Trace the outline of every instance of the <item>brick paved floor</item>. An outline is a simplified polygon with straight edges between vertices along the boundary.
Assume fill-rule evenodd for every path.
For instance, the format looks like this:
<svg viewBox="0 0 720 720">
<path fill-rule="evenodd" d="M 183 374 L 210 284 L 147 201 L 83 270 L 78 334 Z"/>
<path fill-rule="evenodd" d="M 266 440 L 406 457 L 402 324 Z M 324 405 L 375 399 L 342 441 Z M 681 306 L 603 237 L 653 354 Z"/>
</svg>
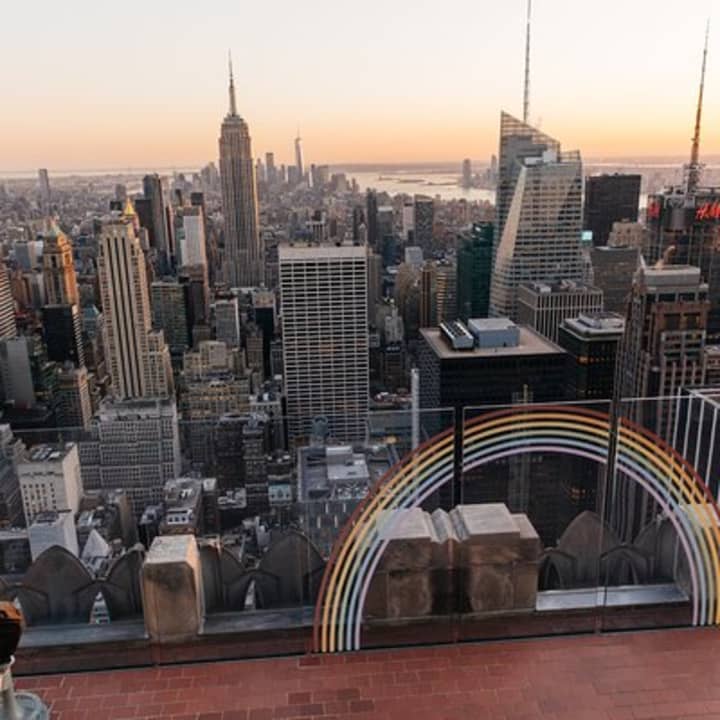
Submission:
<svg viewBox="0 0 720 720">
<path fill-rule="evenodd" d="M 343 656 L 315 656 L 177 666 L 120 671 L 20 678 L 17 687 L 37 692 L 51 707 L 53 720 L 114 720 L 143 718 L 183 720 L 271 720 L 287 718 L 436 720 L 466 718 L 509 720 L 631 720 L 720 718 L 720 636 L 715 629 L 673 631 L 369 652 Z"/>
</svg>

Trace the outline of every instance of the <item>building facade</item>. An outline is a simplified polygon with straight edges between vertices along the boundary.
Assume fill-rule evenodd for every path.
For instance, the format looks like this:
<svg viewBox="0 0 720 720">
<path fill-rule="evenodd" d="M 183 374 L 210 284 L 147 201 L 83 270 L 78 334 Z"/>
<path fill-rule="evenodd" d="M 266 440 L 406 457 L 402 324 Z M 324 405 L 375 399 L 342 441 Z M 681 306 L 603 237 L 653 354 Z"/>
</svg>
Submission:
<svg viewBox="0 0 720 720">
<path fill-rule="evenodd" d="M 557 342 L 560 325 L 566 319 L 586 313 L 603 312 L 603 291 L 585 284 L 571 281 L 562 281 L 554 284 L 537 282 L 521 285 L 518 292 L 518 319 L 519 323 L 529 326 L 553 342 Z"/>
<path fill-rule="evenodd" d="M 280 245 L 279 250 L 283 345 L 283 358 L 287 404 L 291 436 L 297 437 L 309 435 L 313 419 L 319 415 L 327 418 L 332 434 L 344 440 L 364 438 L 369 395 L 368 327 L 367 322 L 367 254 L 364 246 L 298 246 Z"/>
<path fill-rule="evenodd" d="M 114 217 L 103 225 L 99 246 L 98 270 L 104 322 L 105 357 L 112 384 L 112 392 L 119 399 L 166 396 L 173 379 L 167 377 L 166 359 L 169 367 L 169 357 L 162 337 L 151 338 L 151 318 L 145 259 L 135 227 L 136 217 L 127 213 Z"/>
<path fill-rule="evenodd" d="M 501 179 L 498 189 L 497 213 L 499 228 L 491 286 L 490 315 L 517 319 L 517 295 L 520 284 L 532 282 L 556 282 L 564 279 L 578 281 L 584 279 L 585 271 L 581 248 L 582 222 L 582 165 L 579 152 L 562 153 L 558 143 L 503 113 L 501 128 Z M 517 133 L 505 137 L 504 133 Z"/>
<path fill-rule="evenodd" d="M 638 218 L 641 182 L 642 178 L 639 174 L 616 174 L 589 175 L 585 181 L 584 229 L 592 233 L 592 242 L 594 247 L 607 245 L 610 233 L 615 222 L 625 221 L 636 222 Z"/>
</svg>

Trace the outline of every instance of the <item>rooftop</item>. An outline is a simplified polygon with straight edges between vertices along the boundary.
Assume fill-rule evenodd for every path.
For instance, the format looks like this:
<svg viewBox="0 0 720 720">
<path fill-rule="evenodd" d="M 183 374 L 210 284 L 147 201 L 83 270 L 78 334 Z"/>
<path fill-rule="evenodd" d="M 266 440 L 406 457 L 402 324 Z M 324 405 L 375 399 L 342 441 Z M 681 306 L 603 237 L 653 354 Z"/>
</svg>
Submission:
<svg viewBox="0 0 720 720">
<path fill-rule="evenodd" d="M 164 720 L 271 720 L 275 718 L 368 718 L 428 720 L 447 718 L 482 718 L 492 720 L 653 720 L 657 718 L 707 720 L 720 717 L 720 688 L 710 680 L 720 671 L 716 629 L 692 629 L 631 634 L 595 635 L 526 641 L 452 645 L 319 656 L 307 655 L 275 659 L 158 666 L 106 672 L 62 674 L 16 678 L 17 689 L 37 693 L 49 707 L 54 720 L 93 720 L 97 717 Z"/>
<path fill-rule="evenodd" d="M 513 357 L 518 356 L 527 356 L 545 354 L 549 355 L 563 352 L 559 347 L 527 326 L 517 325 L 520 332 L 520 340 L 518 345 L 514 347 L 506 347 L 481 349 L 476 347 L 468 350 L 454 350 L 441 338 L 441 331 L 437 328 L 422 329 L 421 334 L 437 356 L 442 360 L 487 358 L 501 356 Z"/>
</svg>

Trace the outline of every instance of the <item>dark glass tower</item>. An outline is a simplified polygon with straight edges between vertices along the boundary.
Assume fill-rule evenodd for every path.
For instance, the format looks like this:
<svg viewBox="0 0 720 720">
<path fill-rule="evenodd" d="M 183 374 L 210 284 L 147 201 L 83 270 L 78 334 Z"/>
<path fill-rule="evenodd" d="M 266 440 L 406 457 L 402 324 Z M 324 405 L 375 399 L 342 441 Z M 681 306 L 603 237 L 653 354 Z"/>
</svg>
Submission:
<svg viewBox="0 0 720 720">
<path fill-rule="evenodd" d="M 464 320 L 487 317 L 489 312 L 490 286 L 492 267 L 494 228 L 492 223 L 483 222 L 473 225 L 470 235 L 463 240 L 458 250 L 457 259 L 457 284 L 458 314 Z"/>
<path fill-rule="evenodd" d="M 585 184 L 584 229 L 592 232 L 593 242 L 594 247 L 607 245 L 609 236 L 614 222 L 623 221 L 636 222 L 638 217 L 641 180 L 641 176 L 634 174 L 604 174 L 587 177 Z"/>
</svg>

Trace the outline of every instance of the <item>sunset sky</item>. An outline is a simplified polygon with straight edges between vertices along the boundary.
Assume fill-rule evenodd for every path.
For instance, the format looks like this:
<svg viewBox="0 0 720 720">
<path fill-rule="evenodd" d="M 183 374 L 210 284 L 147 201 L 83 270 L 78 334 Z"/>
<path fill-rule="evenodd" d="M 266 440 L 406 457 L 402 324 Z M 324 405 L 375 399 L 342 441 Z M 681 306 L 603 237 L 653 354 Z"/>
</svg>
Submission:
<svg viewBox="0 0 720 720">
<path fill-rule="evenodd" d="M 308 162 L 397 162 L 484 159 L 496 151 L 500 109 L 521 114 L 525 0 L 303 0 L 207 0 L 203 2 L 132 0 L 116 3 L 81 0 L 41 4 L 9 0 L 4 4 L 0 43 L 0 170 L 178 167 L 199 165 L 216 158 L 219 124 L 227 108 L 227 50 L 232 48 L 240 113 L 249 121 L 255 155 L 273 150 L 279 162 L 291 162 L 292 140 L 299 124 Z M 585 156 L 686 155 L 693 126 L 704 28 L 713 0 L 602 0 L 534 0 L 531 118 L 570 149 L 579 148 Z M 702 151 L 707 155 L 720 152 L 720 16 L 711 35 Z"/>
</svg>

